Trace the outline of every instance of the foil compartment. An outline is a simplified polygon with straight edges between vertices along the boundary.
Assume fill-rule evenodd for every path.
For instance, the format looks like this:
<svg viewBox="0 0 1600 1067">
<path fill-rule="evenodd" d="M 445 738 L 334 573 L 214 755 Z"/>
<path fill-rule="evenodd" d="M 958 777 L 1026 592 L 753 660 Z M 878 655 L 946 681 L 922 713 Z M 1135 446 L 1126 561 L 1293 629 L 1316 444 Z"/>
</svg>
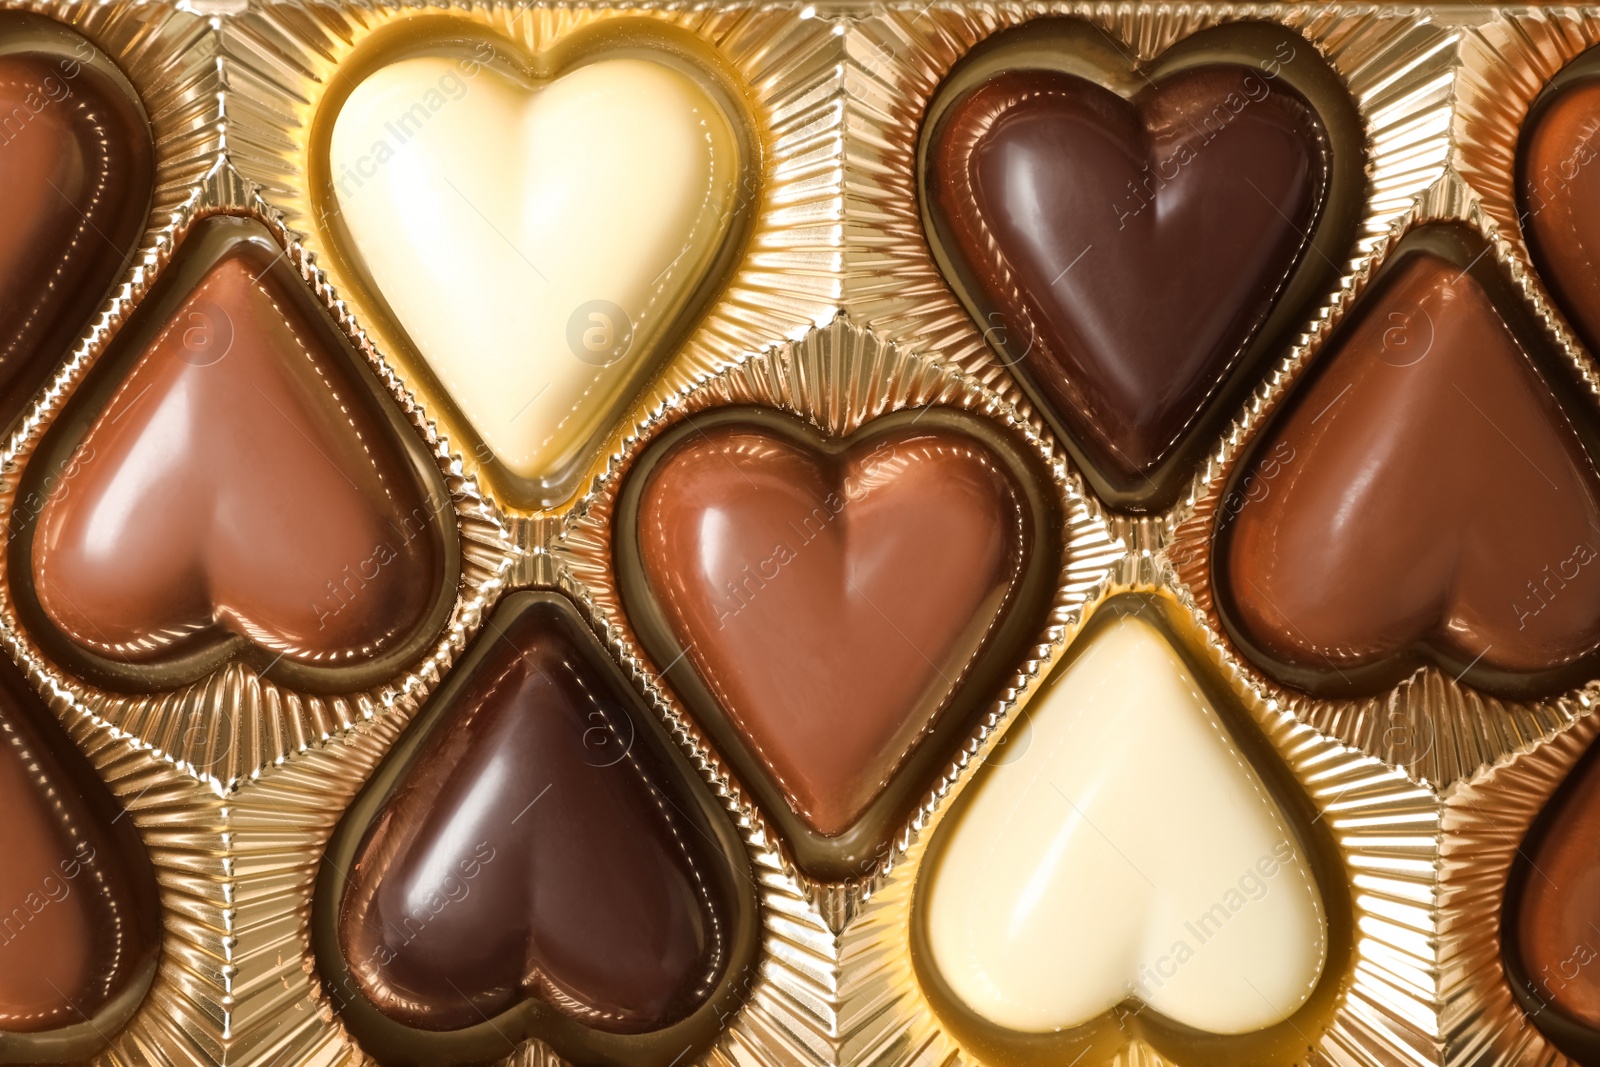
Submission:
<svg viewBox="0 0 1600 1067">
<path fill-rule="evenodd" d="M 1503 956 L 1502 938 L 1508 881 L 1519 856 L 1525 857 L 1524 840 L 1531 826 L 1600 731 L 1600 717 L 1593 714 L 1454 785 L 1442 797 L 1438 905 L 1441 1021 L 1450 1063 L 1573 1063 L 1536 1026 L 1512 991 Z"/>
<path fill-rule="evenodd" d="M 1286 1062 L 1313 1064 L 1440 1062 L 1443 1050 L 1435 1018 L 1433 881 L 1437 852 L 1438 803 L 1436 794 L 1392 767 L 1302 723 L 1286 707 L 1254 690 L 1216 639 L 1195 627 L 1201 658 L 1221 684 L 1233 690 L 1251 718 L 1308 796 L 1334 839 L 1350 881 L 1354 911 L 1351 956 L 1326 1030 L 1304 1034 L 1306 1053 Z M 968 771 L 922 824 L 909 849 L 905 867 L 894 869 L 844 937 L 850 953 L 877 960 L 895 996 L 901 1038 L 920 1061 L 943 1063 L 1004 1063 L 969 1051 L 939 1025 L 937 1012 L 916 976 L 911 947 L 920 863 L 953 801 L 985 759 L 995 756 L 1003 735 L 996 731 L 982 740 Z M 1110 1063 L 1132 1066 L 1174 1063 L 1140 1040 L 1131 1040 Z M 1107 594 L 1152 590 L 1118 583 Z M 1012 718 L 1028 714 L 1025 704 Z"/>
<path fill-rule="evenodd" d="M 1531 758 L 1561 760 L 1596 729 L 1591 690 L 1526 706 L 1504 705 L 1427 672 L 1374 701 L 1316 702 L 1279 691 L 1233 654 L 1209 607 L 1209 526 L 1232 465 L 1407 226 L 1432 218 L 1464 219 L 1481 230 L 1580 368 L 1583 357 L 1527 267 L 1509 188 L 1517 121 L 1550 73 L 1594 39 L 1592 15 L 1572 9 L 1170 4 L 859 3 L 806 13 L 793 6 L 652 4 L 556 8 L 255 4 L 224 15 L 132 3 L 27 5 L 80 27 L 118 62 L 144 96 L 158 132 L 158 210 L 127 282 L 10 439 L 2 488 L 11 493 L 28 449 L 167 258 L 181 229 L 208 209 L 246 210 L 285 237 L 296 265 L 395 395 L 453 482 L 474 500 L 456 516 L 477 584 L 428 667 L 383 699 L 305 700 L 232 667 L 177 695 L 132 701 L 88 690 L 44 661 L 0 603 L 2 637 L 136 821 L 157 869 L 168 926 L 161 972 L 146 1003 L 97 1063 L 365 1063 L 309 960 L 309 895 L 324 845 L 341 813 L 502 589 L 557 585 L 575 595 L 711 785 L 740 816 L 761 885 L 766 956 L 750 981 L 750 1000 L 703 1062 L 721 1064 L 890 1064 L 971 1062 L 928 1009 L 902 947 L 918 870 L 929 836 L 1100 599 L 1122 589 L 1165 590 L 1206 627 L 1208 653 L 1333 826 L 1349 861 L 1360 920 L 1357 965 L 1338 1020 L 1305 1062 L 1355 1064 L 1556 1062 L 1513 1011 L 1487 916 L 1501 900 L 1485 826 L 1474 837 L 1465 796 L 1486 812 Z M 1103 515 L 1068 466 L 1054 461 L 1082 545 L 1067 561 L 1052 628 L 901 835 L 892 863 L 869 884 L 846 890 L 802 884 L 753 807 L 639 656 L 606 578 L 604 508 L 629 457 L 693 395 L 767 397 L 832 427 L 943 389 L 978 397 L 1057 458 L 1047 429 L 931 264 L 914 196 L 916 127 L 941 74 L 977 40 L 1042 13 L 1086 17 L 1144 59 L 1195 29 L 1234 19 L 1267 18 L 1302 31 L 1349 84 L 1368 129 L 1370 186 L 1358 242 L 1334 290 L 1167 515 Z M 451 436 L 387 366 L 388 348 L 320 270 L 301 161 L 313 100 L 357 39 L 390 16 L 443 11 L 516 32 L 532 46 L 583 22 L 624 13 L 659 16 L 733 46 L 767 101 L 773 150 L 766 205 L 741 276 L 749 298 L 723 300 L 614 431 L 593 471 L 597 487 L 564 512 L 513 515 L 483 497 Z M 1561 775 L 1547 768 L 1516 803 L 1530 821 Z M 504 1062 L 549 1067 L 560 1061 L 534 1041 Z M 1131 1046 L 1123 1063 L 1160 1062 L 1149 1049 Z"/>
<path fill-rule="evenodd" d="M 761 172 L 755 188 L 741 191 L 741 206 L 752 218 L 744 254 L 676 352 L 664 352 L 589 465 L 573 498 L 547 508 L 500 498 L 497 503 L 514 518 L 518 542 L 537 554 L 552 529 L 547 513 L 560 514 L 585 492 L 626 428 L 697 375 L 726 363 L 733 353 L 757 350 L 829 321 L 838 301 L 841 236 L 839 192 L 842 133 L 836 98 L 839 43 L 832 21 L 795 18 L 793 8 L 767 5 L 695 5 L 648 3 L 552 8 L 486 4 L 260 4 L 222 25 L 221 63 L 231 82 L 248 87 L 252 106 L 229 114 L 225 135 L 240 172 L 257 181 L 291 226 L 305 229 L 307 248 L 318 256 L 347 300 L 360 286 L 342 274 L 326 218 L 312 195 L 312 124 L 325 93 L 338 83 L 340 65 L 374 32 L 408 17 L 448 16 L 508 40 L 530 57 L 544 54 L 580 31 L 603 29 L 614 19 L 643 18 L 691 35 L 729 64 L 742 79 L 758 142 Z M 470 474 L 481 466 L 468 443 L 478 439 L 439 387 L 419 383 L 431 377 L 401 329 L 375 307 L 352 306 L 356 316 L 413 388 L 432 399 L 430 413 Z"/>
</svg>

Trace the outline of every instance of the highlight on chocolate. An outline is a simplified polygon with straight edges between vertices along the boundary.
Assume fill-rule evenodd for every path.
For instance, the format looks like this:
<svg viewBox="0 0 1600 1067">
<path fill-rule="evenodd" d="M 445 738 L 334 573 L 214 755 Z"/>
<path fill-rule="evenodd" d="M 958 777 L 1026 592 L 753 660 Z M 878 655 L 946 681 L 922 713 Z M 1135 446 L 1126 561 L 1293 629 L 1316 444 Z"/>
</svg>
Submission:
<svg viewBox="0 0 1600 1067">
<path fill-rule="evenodd" d="M 0 14 L 0 1064 L 616 1067 L 1170 1067 L 1600 1064 L 1600 45 L 1600 11 L 1438 1 L 1352 6 L 738 0 L 387 5 L 342 0 L 40 0 Z"/>
</svg>

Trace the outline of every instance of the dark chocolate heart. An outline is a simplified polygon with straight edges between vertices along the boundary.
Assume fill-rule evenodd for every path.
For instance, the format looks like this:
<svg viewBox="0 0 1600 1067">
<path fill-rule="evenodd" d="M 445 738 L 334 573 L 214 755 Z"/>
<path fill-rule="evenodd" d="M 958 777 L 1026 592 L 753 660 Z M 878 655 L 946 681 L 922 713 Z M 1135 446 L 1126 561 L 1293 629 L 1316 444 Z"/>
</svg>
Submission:
<svg viewBox="0 0 1600 1067">
<path fill-rule="evenodd" d="M 1523 230 L 1539 274 L 1591 352 L 1600 352 L 1600 159 L 1600 53 L 1585 53 L 1561 72 L 1534 103 L 1522 130 L 1518 154 L 1516 191 Z"/>
<path fill-rule="evenodd" d="M 156 881 L 147 853 L 133 825 L 51 714 L 6 658 L 0 657 L 0 844 L 0 1032 L 0 1063 L 74 1062 L 88 1059 L 136 1010 L 154 978 L 161 947 L 162 926 Z"/>
<path fill-rule="evenodd" d="M 1356 694 L 1386 689 L 1427 661 L 1475 686 L 1512 695 L 1557 691 L 1588 679 L 1600 642 L 1600 480 L 1594 465 L 1594 401 L 1579 395 L 1475 232 L 1440 224 L 1409 234 L 1363 299 L 1236 471 L 1235 481 L 1268 456 L 1274 474 L 1260 476 L 1250 499 L 1219 527 L 1217 562 L 1219 605 L 1236 638 L 1269 674 L 1317 693 Z"/>
<path fill-rule="evenodd" d="M 1288 75 L 1302 68 L 1328 81 L 1313 46 L 1288 34 L 1266 37 L 1259 66 L 1238 59 L 1251 54 L 1250 26 L 1189 40 L 1130 84 L 1125 60 L 1100 77 L 1086 76 L 1089 43 L 1025 25 L 1014 41 L 991 42 L 970 73 L 956 73 L 930 112 L 922 178 L 930 235 L 951 279 L 986 333 L 1073 445 L 1100 494 L 1115 505 L 1155 509 L 1170 503 L 1193 466 L 1181 453 L 1232 382 L 1276 343 L 1311 288 L 1325 287 L 1340 252 L 1307 252 L 1325 217 L 1344 235 L 1354 223 L 1346 207 L 1330 213 L 1336 146 L 1323 115 Z M 1358 155 L 1341 114 L 1332 119 L 1344 155 Z M 1053 49 L 1072 70 L 1040 67 Z M 1351 186 L 1348 172 L 1358 159 L 1340 159 L 1341 186 Z M 1290 306 L 1266 330 L 1280 300 Z"/>
<path fill-rule="evenodd" d="M 733 974 L 755 948 L 753 883 L 738 836 L 567 601 L 554 593 L 524 593 L 511 597 L 349 814 L 331 845 L 318 897 L 324 969 L 348 980 L 345 1017 L 380 1058 L 435 1063 L 506 1055 L 505 1039 L 542 1038 L 573 1062 L 605 1062 L 629 1052 L 634 1063 L 665 1063 L 713 1037 L 737 987 Z"/>
<path fill-rule="evenodd" d="M 86 39 L 54 21 L 13 11 L 0 16 L 0 147 L 0 205 L 0 354 L 0 424 L 10 421 L 76 340 L 123 271 L 144 232 L 156 173 L 151 131 L 137 94 L 122 73 Z"/>
<path fill-rule="evenodd" d="M 1600 1063 L 1600 745 L 1592 744 L 1532 826 L 1520 849 L 1508 882 L 1502 925 L 1503 956 L 1512 989 L 1529 1020 L 1577 1063 Z"/>
<path fill-rule="evenodd" d="M 376 382 L 340 339 L 264 228 L 248 220 L 219 218 L 203 223 L 73 405 L 49 432 L 20 492 L 16 515 L 24 527 L 12 553 L 13 573 L 31 577 L 24 591 L 34 629 L 76 669 L 114 685 L 151 688 L 191 681 L 238 653 L 290 684 L 354 691 L 394 673 L 435 634 L 454 596 L 452 513 L 436 469 Z"/>
<path fill-rule="evenodd" d="M 626 607 L 649 652 L 782 828 L 801 868 L 819 878 L 865 875 L 956 736 L 968 728 L 971 711 L 1017 663 L 1022 642 L 1037 634 L 1056 556 L 1048 509 L 1034 488 L 1031 468 L 1004 438 L 969 416 L 947 410 L 904 413 L 870 422 L 848 440 L 826 439 L 796 419 L 768 410 L 741 408 L 696 417 L 655 444 L 630 477 L 617 523 Z"/>
</svg>

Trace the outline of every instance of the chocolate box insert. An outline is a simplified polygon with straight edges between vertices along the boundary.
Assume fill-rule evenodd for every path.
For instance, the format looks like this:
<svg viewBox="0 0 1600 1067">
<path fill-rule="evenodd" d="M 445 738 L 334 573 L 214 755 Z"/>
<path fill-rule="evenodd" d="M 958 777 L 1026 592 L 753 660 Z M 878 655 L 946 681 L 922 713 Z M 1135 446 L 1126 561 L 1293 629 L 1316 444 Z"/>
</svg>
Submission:
<svg viewBox="0 0 1600 1067">
<path fill-rule="evenodd" d="M 398 675 L 435 639 L 454 602 L 460 564 L 452 506 L 436 463 L 390 396 L 313 297 L 277 242 L 259 222 L 218 215 L 199 222 L 46 434 L 22 477 L 7 558 L 19 616 L 40 645 L 66 668 L 98 684 L 141 693 L 195 682 L 236 656 L 282 684 L 314 691 L 353 692 Z"/>
<path fill-rule="evenodd" d="M 644 19 L 613 20 L 576 30 L 538 53 L 464 19 L 417 17 L 399 20 L 371 34 L 345 62 L 316 112 L 307 164 L 316 214 L 340 273 L 369 314 L 381 317 L 402 366 L 421 385 L 435 415 L 452 413 L 452 430 L 501 498 L 515 507 L 548 508 L 569 499 L 619 417 L 721 293 L 745 249 L 760 196 L 763 153 L 745 90 L 725 59 L 691 33 Z"/>
<path fill-rule="evenodd" d="M 879 416 L 844 438 L 824 435 L 792 414 L 739 405 L 690 416 L 652 443 L 626 476 L 614 521 L 614 555 L 625 611 L 650 657 L 777 828 L 800 871 L 816 879 L 841 881 L 866 877 L 886 858 L 892 838 L 952 752 L 1042 628 L 1060 564 L 1059 513 L 1043 486 L 1042 466 L 986 421 L 958 410 L 934 407 Z"/>
<path fill-rule="evenodd" d="M 1136 65 L 1109 34 L 1078 20 L 1042 18 L 996 34 L 957 63 L 927 107 L 919 145 L 918 186 L 923 221 L 936 263 L 999 357 L 1040 405 L 1098 495 L 1113 507 L 1160 511 L 1175 502 L 1213 438 L 1318 301 L 1327 297 L 1352 246 L 1365 183 L 1363 133 L 1348 92 L 1309 41 L 1281 27 L 1247 22 L 1207 29 L 1181 40 L 1152 63 Z"/>
<path fill-rule="evenodd" d="M 665 1067 L 710 1044 L 750 984 L 758 933 L 754 875 L 736 829 L 565 596 L 548 592 L 518 592 L 501 603 L 475 644 L 346 814 L 327 851 L 318 882 L 314 918 L 315 948 L 326 987 L 350 1030 L 385 1063 L 469 1063 L 509 1055 L 520 1041 L 536 1036 L 572 1063 Z"/>
</svg>

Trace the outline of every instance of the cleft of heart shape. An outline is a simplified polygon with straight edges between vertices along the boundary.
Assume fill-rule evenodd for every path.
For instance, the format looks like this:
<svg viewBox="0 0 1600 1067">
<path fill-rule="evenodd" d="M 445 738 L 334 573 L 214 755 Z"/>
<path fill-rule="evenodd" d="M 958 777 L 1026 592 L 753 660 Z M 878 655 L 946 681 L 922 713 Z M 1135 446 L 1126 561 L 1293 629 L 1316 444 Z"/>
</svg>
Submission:
<svg viewBox="0 0 1600 1067">
<path fill-rule="evenodd" d="M 1266 429 L 1255 454 L 1276 456 L 1276 474 L 1219 529 L 1217 577 L 1223 615 L 1251 658 L 1281 681 L 1316 692 L 1355 694 L 1386 689 L 1428 661 L 1479 688 L 1510 693 L 1556 692 L 1588 677 L 1582 666 L 1600 649 L 1600 474 L 1584 441 L 1594 439 L 1593 400 L 1577 394 L 1558 399 L 1559 369 L 1529 330 L 1512 330 L 1505 315 L 1519 318 L 1479 239 L 1454 225 L 1413 231 L 1354 313 Z"/>
<path fill-rule="evenodd" d="M 118 678 L 158 677 L 179 685 L 217 665 L 208 649 L 236 645 L 264 665 L 357 670 L 415 640 L 440 597 L 452 597 L 437 509 L 394 414 L 367 381 L 265 229 L 251 220 L 216 216 L 190 235 L 145 307 L 150 317 L 131 326 L 106 358 L 103 376 L 86 384 L 79 410 L 69 410 L 45 438 L 19 499 L 19 516 L 37 516 L 30 537 L 15 542 L 44 626 L 69 656 L 85 655 Z"/>
<path fill-rule="evenodd" d="M 1219 62 L 1144 77 L 1128 98 L 1087 77 L 1052 69 L 1006 68 L 978 82 L 938 114 L 925 150 L 923 179 L 932 238 L 951 262 L 952 280 L 984 331 L 1085 455 L 1097 488 L 1116 504 L 1160 498 L 1171 479 L 1156 470 L 1179 448 L 1246 352 L 1300 265 L 1327 199 L 1332 165 L 1326 128 L 1316 109 L 1295 89 L 1253 67 Z"/>
<path fill-rule="evenodd" d="M 698 73 L 631 49 L 627 55 L 597 55 L 543 83 L 500 62 L 433 56 L 402 57 L 362 79 L 338 110 L 327 155 L 336 210 L 356 261 L 459 413 L 520 489 L 504 489 L 519 502 L 550 506 L 566 498 L 631 395 L 706 302 L 727 242 L 743 217 L 749 169 L 743 122 Z"/>
<path fill-rule="evenodd" d="M 730 756 L 740 757 L 743 777 L 777 787 L 769 806 L 780 816 L 792 810 L 789 837 L 832 842 L 849 855 L 810 865 L 824 877 L 843 877 L 845 860 L 867 858 L 898 825 L 911 790 L 925 788 L 925 780 L 901 781 L 900 771 L 920 748 L 939 754 L 929 735 L 962 726 L 955 704 L 990 683 L 972 679 L 1015 651 L 1014 631 L 1033 609 L 1020 607 L 1024 583 L 1049 590 L 1048 549 L 1035 525 L 1040 509 L 1012 466 L 948 412 L 870 422 L 851 439 L 825 438 L 791 417 L 748 409 L 730 412 L 658 447 L 637 496 L 637 554 L 645 589 L 623 586 L 631 617 L 659 616 L 665 635 L 646 636 L 646 645 L 664 666 L 693 668 L 673 683 Z"/>
<path fill-rule="evenodd" d="M 1028 743 L 1019 755 L 986 767 L 937 834 L 918 904 L 932 968 L 967 1009 L 1009 1032 L 1038 1034 L 1079 1027 L 1133 999 L 1177 1024 L 1211 1034 L 1244 1034 L 1282 1023 L 1308 1001 L 1322 976 L 1330 943 L 1322 893 L 1291 823 L 1161 630 L 1134 614 L 1079 638 L 1090 642 L 1027 710 Z"/>
</svg>

